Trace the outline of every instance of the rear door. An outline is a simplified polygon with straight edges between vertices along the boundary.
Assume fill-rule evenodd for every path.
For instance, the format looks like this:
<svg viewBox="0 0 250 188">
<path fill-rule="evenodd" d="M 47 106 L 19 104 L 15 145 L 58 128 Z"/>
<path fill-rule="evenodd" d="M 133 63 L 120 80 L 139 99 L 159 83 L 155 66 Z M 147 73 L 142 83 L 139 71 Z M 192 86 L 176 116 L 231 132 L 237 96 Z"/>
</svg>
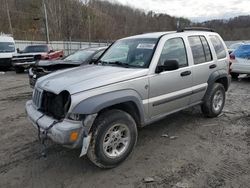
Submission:
<svg viewBox="0 0 250 188">
<path fill-rule="evenodd" d="M 218 69 L 216 61 L 215 57 L 214 59 L 213 57 L 211 49 L 211 43 L 209 46 L 209 43 L 207 39 L 204 35 L 196 35 L 192 36 L 188 36 L 188 39 L 190 46 L 193 58 L 192 57 L 193 63 L 192 69 L 193 77 L 193 84 L 191 101 L 190 102 L 191 104 L 196 103 L 201 101 L 206 91 L 207 86 L 208 86 L 207 82 L 211 73 L 212 73 Z"/>
</svg>

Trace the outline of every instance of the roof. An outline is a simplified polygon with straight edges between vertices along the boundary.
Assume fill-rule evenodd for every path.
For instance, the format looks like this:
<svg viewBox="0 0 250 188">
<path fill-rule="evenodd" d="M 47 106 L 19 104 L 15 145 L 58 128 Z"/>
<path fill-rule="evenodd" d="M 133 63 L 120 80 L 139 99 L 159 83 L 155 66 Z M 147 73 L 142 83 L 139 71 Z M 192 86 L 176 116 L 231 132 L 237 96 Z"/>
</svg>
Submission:
<svg viewBox="0 0 250 188">
<path fill-rule="evenodd" d="M 129 37 L 123 39 L 127 39 L 140 38 L 159 38 L 163 35 L 169 34 L 176 33 L 176 31 L 171 31 L 167 32 L 158 32 L 146 33 L 142 34 Z"/>
<path fill-rule="evenodd" d="M 185 28 L 181 30 L 175 31 L 156 32 L 142 34 L 129 37 L 123 38 L 126 39 L 143 38 L 157 38 L 155 39 L 159 38 L 164 35 L 178 33 L 176 32 L 180 33 L 184 32 L 183 33 L 195 34 L 200 33 L 211 33 L 215 34 L 216 32 L 215 33 L 212 29 L 206 28 L 192 27 L 190 28 Z"/>
</svg>

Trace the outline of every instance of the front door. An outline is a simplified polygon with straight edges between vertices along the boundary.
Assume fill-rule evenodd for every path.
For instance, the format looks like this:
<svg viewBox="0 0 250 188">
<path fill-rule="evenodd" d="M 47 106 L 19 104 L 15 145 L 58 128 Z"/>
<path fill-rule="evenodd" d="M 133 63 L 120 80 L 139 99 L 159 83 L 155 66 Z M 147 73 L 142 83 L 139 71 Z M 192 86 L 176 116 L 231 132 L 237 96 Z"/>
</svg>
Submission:
<svg viewBox="0 0 250 188">
<path fill-rule="evenodd" d="M 185 46 L 184 41 L 181 37 L 175 38 L 167 39 L 162 50 L 161 54 L 159 58 L 158 65 L 163 65 L 166 60 L 177 60 L 179 64 L 179 69 L 171 71 L 167 71 L 159 73 L 160 74 L 156 73 L 149 78 L 150 87 L 149 96 L 149 110 L 151 118 L 157 118 L 157 116 L 164 115 L 182 108 L 189 104 L 190 97 L 192 93 L 192 75 L 191 68 L 189 67 L 186 49 Z"/>
</svg>

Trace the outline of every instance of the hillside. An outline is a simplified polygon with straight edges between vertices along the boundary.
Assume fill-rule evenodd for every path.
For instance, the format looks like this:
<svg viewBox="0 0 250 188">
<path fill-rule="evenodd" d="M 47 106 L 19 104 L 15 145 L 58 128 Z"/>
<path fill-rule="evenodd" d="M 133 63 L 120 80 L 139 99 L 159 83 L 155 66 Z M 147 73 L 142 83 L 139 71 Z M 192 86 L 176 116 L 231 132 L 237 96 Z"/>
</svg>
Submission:
<svg viewBox="0 0 250 188">
<path fill-rule="evenodd" d="M 198 26 L 209 27 L 214 28 L 217 32 L 221 34 L 225 41 L 226 40 L 249 40 L 250 38 L 250 16 L 241 16 L 233 18 L 232 18 L 228 20 L 215 20 L 207 21 L 196 25 Z"/>
<path fill-rule="evenodd" d="M 118 4 L 114 4 L 107 1 L 90 0 L 88 4 L 82 3 L 85 1 L 79 0 L 45 0 L 47 7 L 49 27 L 50 37 L 51 40 L 58 40 L 87 41 L 89 38 L 93 41 L 112 41 L 122 37 L 137 34 L 148 32 L 176 30 L 176 24 L 179 19 L 181 27 L 193 25 L 196 26 L 202 26 L 215 28 L 226 40 L 241 40 L 250 38 L 250 16 L 243 16 L 224 21 L 226 20 L 214 20 L 196 24 L 187 19 L 172 17 L 166 14 L 156 14 L 153 12 L 146 13 L 140 10 Z M 0 0 L 2 6 L 0 9 L 0 32 L 10 33 L 10 31 L 6 1 L 7 3 L 8 1 L 9 13 L 15 39 L 32 40 L 45 40 L 44 18 L 42 0 Z"/>
</svg>

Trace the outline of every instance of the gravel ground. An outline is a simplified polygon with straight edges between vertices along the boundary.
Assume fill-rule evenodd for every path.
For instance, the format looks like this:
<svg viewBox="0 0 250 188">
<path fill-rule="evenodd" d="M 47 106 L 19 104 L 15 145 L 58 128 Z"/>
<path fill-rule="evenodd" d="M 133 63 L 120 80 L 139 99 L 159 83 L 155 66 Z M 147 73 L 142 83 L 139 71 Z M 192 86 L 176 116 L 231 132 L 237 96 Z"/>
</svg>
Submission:
<svg viewBox="0 0 250 188">
<path fill-rule="evenodd" d="M 85 158 L 78 158 L 80 150 L 70 150 L 49 142 L 48 158 L 41 157 L 41 146 L 37 138 L 37 133 L 30 123 L 26 118 L 24 107 L 26 101 L 31 98 L 31 90 L 28 85 L 28 79 L 26 74 L 17 75 L 11 71 L 0 75 L 0 154 L 0 187 L 51 187 L 55 188 L 70 187 L 133 187 L 137 188 L 188 187 L 226 187 L 243 188 L 250 187 L 250 79 L 245 78 L 237 81 L 233 81 L 229 90 L 224 110 L 220 118 L 208 119 L 202 116 L 199 107 L 192 108 L 172 115 L 161 121 L 139 130 L 139 136 L 137 145 L 133 153 L 126 161 L 116 168 L 109 170 L 103 170 L 94 166 Z"/>
</svg>

